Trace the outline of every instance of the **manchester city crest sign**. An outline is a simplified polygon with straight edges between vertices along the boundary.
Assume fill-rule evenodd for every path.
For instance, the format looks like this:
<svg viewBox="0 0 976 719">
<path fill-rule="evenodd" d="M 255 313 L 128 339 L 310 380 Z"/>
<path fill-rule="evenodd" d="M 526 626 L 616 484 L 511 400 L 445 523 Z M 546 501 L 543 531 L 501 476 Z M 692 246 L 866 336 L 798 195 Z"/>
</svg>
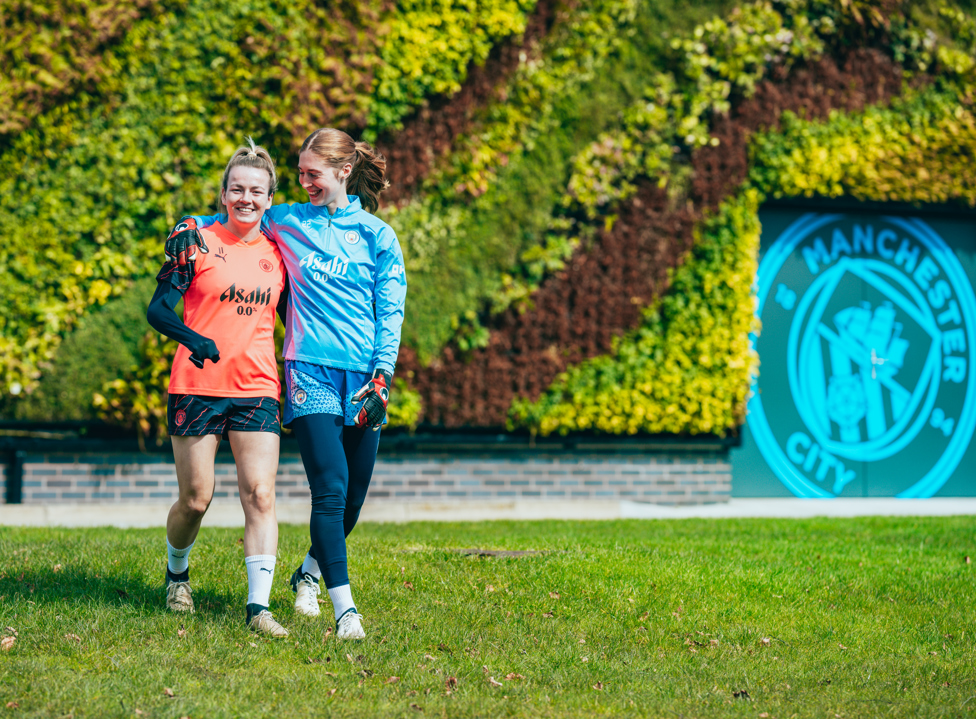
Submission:
<svg viewBox="0 0 976 719">
<path fill-rule="evenodd" d="M 897 217 L 808 213 L 795 220 L 766 251 L 758 273 L 758 313 L 764 329 L 755 341 L 762 367 L 749 404 L 748 425 L 760 453 L 781 482 L 797 496 L 825 498 L 862 493 L 870 474 L 873 485 L 880 479 L 898 497 L 929 497 L 939 490 L 957 467 L 972 440 L 976 416 L 976 298 L 971 284 L 957 257 L 938 234 L 922 220 Z"/>
</svg>

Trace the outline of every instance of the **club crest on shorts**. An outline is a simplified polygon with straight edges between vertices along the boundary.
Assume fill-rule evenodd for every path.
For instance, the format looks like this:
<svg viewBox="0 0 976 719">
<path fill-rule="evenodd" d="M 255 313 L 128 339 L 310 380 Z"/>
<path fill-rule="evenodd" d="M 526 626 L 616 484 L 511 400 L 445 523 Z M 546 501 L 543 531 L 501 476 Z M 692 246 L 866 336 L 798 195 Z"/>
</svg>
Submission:
<svg viewBox="0 0 976 719">
<path fill-rule="evenodd" d="M 304 404 L 308 397 L 307 392 L 303 389 L 299 388 L 294 391 L 293 400 L 296 405 L 300 405 Z"/>
<path fill-rule="evenodd" d="M 261 270 L 269 273 L 273 271 L 274 267 L 270 261 L 266 259 L 261 259 L 258 263 Z"/>
<path fill-rule="evenodd" d="M 355 244 L 360 241 L 360 236 L 358 232 L 351 230 L 344 233 L 343 238 L 347 243 L 351 244 Z"/>
<path fill-rule="evenodd" d="M 175 416 L 175 423 L 177 426 L 181 426 L 185 423 L 186 419 L 186 414 L 184 410 L 179 410 Z"/>
<path fill-rule="evenodd" d="M 826 498 L 840 496 L 848 485 L 860 495 L 867 471 L 874 481 L 894 482 L 891 493 L 901 497 L 930 497 L 942 487 L 962 459 L 976 428 L 976 380 L 972 369 L 976 360 L 976 296 L 960 262 L 942 238 L 924 221 L 897 217 L 807 213 L 790 225 L 765 252 L 758 274 L 758 315 L 764 327 L 754 342 L 762 363 L 748 407 L 748 425 L 761 454 L 783 484 L 797 496 Z"/>
</svg>

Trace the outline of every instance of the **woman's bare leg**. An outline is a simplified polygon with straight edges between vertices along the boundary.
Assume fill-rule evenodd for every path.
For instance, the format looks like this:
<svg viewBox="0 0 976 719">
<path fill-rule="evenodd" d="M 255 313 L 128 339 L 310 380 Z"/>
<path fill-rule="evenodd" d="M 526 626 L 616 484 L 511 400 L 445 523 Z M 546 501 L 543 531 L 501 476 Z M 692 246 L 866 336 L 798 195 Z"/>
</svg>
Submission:
<svg viewBox="0 0 976 719">
<path fill-rule="evenodd" d="M 202 519 L 208 508 L 213 496 L 215 479 L 214 474 L 214 461 L 221 437 L 217 435 L 204 435 L 200 436 L 172 436 L 172 442 L 179 486 L 179 498 L 170 509 L 167 522 L 167 539 L 173 547 L 182 548 L 190 546 L 196 539 Z"/>
<path fill-rule="evenodd" d="M 252 630 L 274 637 L 285 637 L 288 633 L 273 617 L 268 609 L 276 562 L 278 530 L 275 508 L 275 484 L 279 452 L 279 437 L 275 433 L 230 431 L 229 436 L 237 467 L 239 494 L 245 517 L 244 549 L 248 584 L 246 622 Z"/>
</svg>

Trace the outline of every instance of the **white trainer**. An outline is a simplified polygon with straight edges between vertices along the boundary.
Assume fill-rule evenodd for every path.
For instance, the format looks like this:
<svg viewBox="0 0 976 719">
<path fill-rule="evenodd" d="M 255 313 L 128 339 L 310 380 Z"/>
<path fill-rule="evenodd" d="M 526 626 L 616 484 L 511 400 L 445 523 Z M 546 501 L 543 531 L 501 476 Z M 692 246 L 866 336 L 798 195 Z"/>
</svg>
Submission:
<svg viewBox="0 0 976 719">
<path fill-rule="evenodd" d="M 349 610 L 338 620 L 337 627 L 336 638 L 342 640 L 358 640 L 365 639 L 365 633 L 362 624 L 363 617 L 354 610 Z"/>
<path fill-rule="evenodd" d="M 318 617 L 320 613 L 318 598 L 320 588 L 318 580 L 308 574 L 304 574 L 300 567 L 292 576 L 290 581 L 292 590 L 296 592 L 296 597 L 294 603 L 294 609 L 300 615 L 311 618 Z"/>
</svg>

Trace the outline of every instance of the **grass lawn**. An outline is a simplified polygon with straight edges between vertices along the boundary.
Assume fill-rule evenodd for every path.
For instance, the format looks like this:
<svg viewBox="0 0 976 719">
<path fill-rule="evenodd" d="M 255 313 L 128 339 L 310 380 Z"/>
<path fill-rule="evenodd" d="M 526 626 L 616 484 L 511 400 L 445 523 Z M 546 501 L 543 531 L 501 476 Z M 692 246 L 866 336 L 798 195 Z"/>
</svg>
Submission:
<svg viewBox="0 0 976 719">
<path fill-rule="evenodd" d="M 188 617 L 166 613 L 161 590 L 165 556 L 162 530 L 0 529 L 0 635 L 16 638 L 0 655 L 0 717 L 143 717 L 458 716 L 851 717 L 950 717 L 976 715 L 976 635 L 972 556 L 976 557 L 973 519 L 961 517 L 788 520 L 723 520 L 360 525 L 350 540 L 351 578 L 369 638 L 360 643 L 339 643 L 324 631 L 333 625 L 329 604 L 318 621 L 299 621 L 286 581 L 306 548 L 306 529 L 283 525 L 272 610 L 292 634 L 286 641 L 255 638 L 242 627 L 245 584 L 241 530 L 204 529 L 190 558 L 197 613 Z M 463 555 L 459 548 L 539 551 L 518 557 Z"/>
</svg>

